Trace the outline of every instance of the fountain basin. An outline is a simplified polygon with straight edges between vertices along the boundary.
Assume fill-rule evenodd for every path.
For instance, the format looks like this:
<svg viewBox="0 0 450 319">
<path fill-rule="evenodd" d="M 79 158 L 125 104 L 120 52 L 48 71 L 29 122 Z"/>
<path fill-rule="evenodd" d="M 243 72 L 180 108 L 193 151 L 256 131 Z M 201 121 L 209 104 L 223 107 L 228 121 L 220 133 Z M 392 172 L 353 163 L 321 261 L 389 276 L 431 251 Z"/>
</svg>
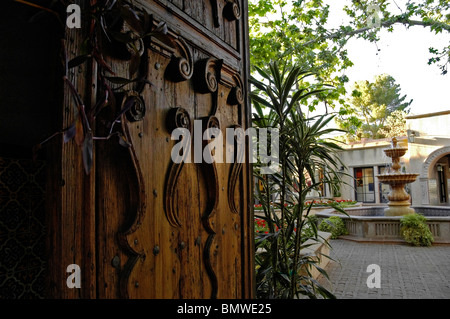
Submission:
<svg viewBox="0 0 450 319">
<path fill-rule="evenodd" d="M 385 216 L 400 216 L 408 214 L 412 214 L 415 212 L 413 208 L 410 207 L 410 196 L 405 190 L 405 186 L 406 184 L 414 182 L 419 174 L 394 173 L 390 174 L 377 175 L 378 180 L 382 183 L 390 185 L 391 191 L 388 196 L 389 201 L 388 206 L 384 211 Z"/>
<path fill-rule="evenodd" d="M 400 174 L 388 174 L 376 175 L 379 181 L 385 184 L 394 185 L 403 185 L 414 182 L 416 179 L 420 174 L 410 174 L 402 173 Z"/>
<path fill-rule="evenodd" d="M 333 209 L 325 210 L 315 214 L 321 219 L 333 216 L 338 216 L 342 218 L 345 224 L 349 234 L 340 238 L 362 242 L 378 242 L 401 243 L 404 241 L 400 234 L 400 220 L 403 216 L 385 216 L 385 206 L 362 206 L 364 207 L 351 208 L 345 209 L 349 216 L 340 213 Z M 450 244 L 450 207 L 434 206 L 416 206 L 411 207 L 417 213 L 424 215 L 427 219 L 427 223 L 435 240 L 433 244 Z"/>
<path fill-rule="evenodd" d="M 393 172 L 388 174 L 377 175 L 378 180 L 382 183 L 390 186 L 391 191 L 388 197 L 389 201 L 388 206 L 384 211 L 384 216 L 400 216 L 414 213 L 415 209 L 410 207 L 410 195 L 407 194 L 405 190 L 405 185 L 414 182 L 419 174 L 408 174 L 400 172 L 401 165 L 400 164 L 400 159 L 406 152 L 408 148 L 402 147 L 398 147 L 398 142 L 395 136 L 392 140 L 392 147 L 383 150 L 387 156 L 392 158 L 392 167 Z"/>
<path fill-rule="evenodd" d="M 385 153 L 388 157 L 393 158 L 397 158 L 401 157 L 405 155 L 408 149 L 409 148 L 397 147 L 395 148 L 388 148 L 384 150 Z"/>
</svg>

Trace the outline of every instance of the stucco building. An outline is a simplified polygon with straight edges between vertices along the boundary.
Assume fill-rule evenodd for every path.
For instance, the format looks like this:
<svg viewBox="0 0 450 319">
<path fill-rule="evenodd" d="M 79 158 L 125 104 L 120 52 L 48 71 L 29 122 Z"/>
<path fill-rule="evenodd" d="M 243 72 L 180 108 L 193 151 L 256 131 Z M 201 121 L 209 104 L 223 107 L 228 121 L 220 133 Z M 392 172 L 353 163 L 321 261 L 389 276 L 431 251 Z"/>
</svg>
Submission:
<svg viewBox="0 0 450 319">
<path fill-rule="evenodd" d="M 402 171 L 420 174 L 414 183 L 407 185 L 407 191 L 411 196 L 412 205 L 450 206 L 450 111 L 441 112 L 410 116 L 406 117 L 407 136 L 398 137 L 399 145 L 408 147 L 408 151 L 401 159 Z M 383 150 L 391 145 L 391 138 L 376 140 L 364 140 L 343 146 L 345 150 L 341 152 L 339 156 L 347 168 L 342 175 L 344 183 L 341 187 L 341 193 L 342 197 L 356 200 L 368 205 L 387 204 L 387 195 L 390 191 L 388 185 L 379 183 L 377 175 L 388 171 L 391 160 L 384 154 Z"/>
</svg>

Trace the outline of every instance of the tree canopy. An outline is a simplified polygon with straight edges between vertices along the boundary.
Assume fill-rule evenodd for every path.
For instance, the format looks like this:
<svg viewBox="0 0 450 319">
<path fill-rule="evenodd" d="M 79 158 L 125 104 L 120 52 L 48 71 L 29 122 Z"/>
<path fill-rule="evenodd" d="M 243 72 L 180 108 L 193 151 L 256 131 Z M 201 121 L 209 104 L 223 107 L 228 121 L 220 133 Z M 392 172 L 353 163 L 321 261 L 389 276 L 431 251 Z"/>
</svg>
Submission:
<svg viewBox="0 0 450 319">
<path fill-rule="evenodd" d="M 383 74 L 375 77 L 374 82 L 364 81 L 359 81 L 354 83 L 351 94 L 346 100 L 348 104 L 342 107 L 337 118 L 337 122 L 340 128 L 346 130 L 350 138 L 355 136 L 359 138 L 377 138 L 388 137 L 391 132 L 403 132 L 388 125 L 400 125 L 404 119 L 403 113 L 408 113 L 412 100 L 407 101 L 407 96 L 400 93 L 400 86 L 391 75 Z"/>
<path fill-rule="evenodd" d="M 346 45 L 351 38 L 362 38 L 374 43 L 379 40 L 380 30 L 385 29 L 394 33 L 394 25 L 403 25 L 409 28 L 415 26 L 421 26 L 429 29 L 431 33 L 450 32 L 450 4 L 448 0 L 433 0 L 417 1 L 409 0 L 399 1 L 377 0 L 371 1 L 349 0 L 344 8 L 347 24 L 336 27 L 329 24 L 330 16 L 337 13 L 330 12 L 329 1 L 319 0 L 249 0 L 249 11 L 251 64 L 262 68 L 271 61 L 282 60 L 294 64 L 301 65 L 316 73 L 316 78 L 322 83 L 333 85 L 335 89 L 326 91 L 314 97 L 313 101 L 308 102 L 309 109 L 314 109 L 321 101 L 327 108 L 345 104 L 344 96 L 346 92 L 345 85 L 350 80 L 343 72 L 354 64 L 349 58 Z M 442 74 L 445 75 L 450 61 L 450 43 L 440 48 L 429 48 L 430 55 L 428 63 L 433 64 L 440 68 Z"/>
</svg>

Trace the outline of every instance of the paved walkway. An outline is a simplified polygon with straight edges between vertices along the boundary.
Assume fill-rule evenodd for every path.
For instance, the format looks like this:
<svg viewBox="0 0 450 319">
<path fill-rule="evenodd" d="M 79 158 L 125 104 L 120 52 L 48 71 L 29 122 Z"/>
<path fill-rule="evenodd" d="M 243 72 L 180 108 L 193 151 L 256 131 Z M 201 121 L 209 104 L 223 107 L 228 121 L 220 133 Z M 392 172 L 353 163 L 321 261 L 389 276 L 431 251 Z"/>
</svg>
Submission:
<svg viewBox="0 0 450 319">
<path fill-rule="evenodd" d="M 319 282 L 333 292 L 338 299 L 450 299 L 450 246 L 414 247 L 403 244 L 387 244 L 359 243 L 341 239 L 331 241 L 332 250 L 330 254 L 332 258 L 339 260 L 340 264 L 331 260 L 326 269 L 332 283 L 322 276 L 318 278 Z M 373 272 L 366 272 L 369 264 L 376 264 L 380 266 L 381 274 L 381 288 L 368 288 L 367 279 Z"/>
</svg>

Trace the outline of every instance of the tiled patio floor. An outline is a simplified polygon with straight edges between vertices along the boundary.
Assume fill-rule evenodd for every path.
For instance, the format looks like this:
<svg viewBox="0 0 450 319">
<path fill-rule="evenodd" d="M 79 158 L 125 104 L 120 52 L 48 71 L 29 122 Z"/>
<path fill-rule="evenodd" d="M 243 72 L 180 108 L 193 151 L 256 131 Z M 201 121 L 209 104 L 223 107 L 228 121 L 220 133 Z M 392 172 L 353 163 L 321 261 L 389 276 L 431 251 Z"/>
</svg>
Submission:
<svg viewBox="0 0 450 319">
<path fill-rule="evenodd" d="M 331 284 L 322 276 L 318 277 L 319 282 L 332 291 L 338 299 L 450 299 L 450 245 L 444 246 L 437 245 L 430 247 L 414 247 L 403 244 L 385 244 L 361 243 L 339 239 L 331 241 L 332 250 L 330 256 L 340 262 L 331 261 L 326 268 Z M 367 267 L 371 264 L 376 264 L 380 266 L 381 274 L 381 288 L 369 288 L 366 281 L 373 271 L 367 273 Z"/>
</svg>

